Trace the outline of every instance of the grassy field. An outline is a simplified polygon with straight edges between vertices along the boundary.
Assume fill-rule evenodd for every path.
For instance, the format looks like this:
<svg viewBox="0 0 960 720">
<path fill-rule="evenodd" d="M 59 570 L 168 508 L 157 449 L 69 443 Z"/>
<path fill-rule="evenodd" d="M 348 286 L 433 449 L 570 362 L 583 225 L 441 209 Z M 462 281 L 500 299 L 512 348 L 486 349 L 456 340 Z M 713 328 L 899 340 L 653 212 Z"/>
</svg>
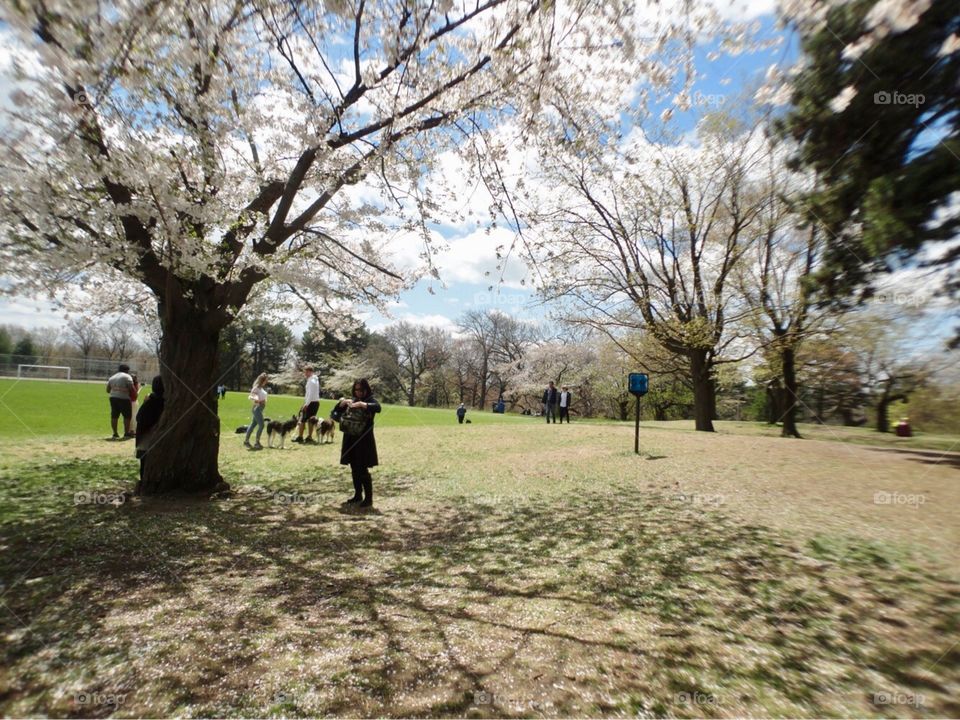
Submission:
<svg viewBox="0 0 960 720">
<path fill-rule="evenodd" d="M 223 404 L 222 472 L 235 489 L 230 497 L 213 500 L 128 499 L 136 472 L 132 443 L 107 442 L 106 394 L 98 386 L 0 382 L 0 622 L 3 634 L 0 710 L 5 716 L 348 716 L 937 717 L 960 715 L 960 517 L 960 462 L 956 455 L 897 446 L 769 437 L 766 427 L 722 424 L 720 434 L 693 433 L 682 424 L 644 424 L 641 457 L 632 454 L 632 427 L 613 423 L 545 427 L 539 420 L 470 412 L 471 426 L 457 426 L 451 412 L 386 407 L 376 429 L 382 465 L 374 471 L 375 512 L 356 515 L 340 506 L 351 490 L 348 471 L 337 464 L 337 446 L 296 446 L 258 453 L 245 452 L 232 426 L 246 423 L 247 400 L 235 392 Z M 297 398 L 274 397 L 270 410 L 294 411 Z"/>
<path fill-rule="evenodd" d="M 42 437 L 46 435 L 83 436 L 102 434 L 105 438 L 110 435 L 108 396 L 105 391 L 105 384 L 37 381 L 19 381 L 15 379 L 0 379 L 0 438 L 29 437 Z M 390 405 L 389 410 L 378 418 L 377 423 L 385 426 L 436 425 L 456 422 L 454 411 Z M 228 392 L 218 407 L 224 434 L 250 421 L 250 403 L 245 392 Z M 285 419 L 296 413 L 302 405 L 302 397 L 275 394 L 269 398 L 265 416 Z M 531 418 L 476 412 L 467 415 L 473 423 L 529 422 Z M 327 417 L 333 406 L 333 400 L 322 400 L 319 413 Z"/>
</svg>

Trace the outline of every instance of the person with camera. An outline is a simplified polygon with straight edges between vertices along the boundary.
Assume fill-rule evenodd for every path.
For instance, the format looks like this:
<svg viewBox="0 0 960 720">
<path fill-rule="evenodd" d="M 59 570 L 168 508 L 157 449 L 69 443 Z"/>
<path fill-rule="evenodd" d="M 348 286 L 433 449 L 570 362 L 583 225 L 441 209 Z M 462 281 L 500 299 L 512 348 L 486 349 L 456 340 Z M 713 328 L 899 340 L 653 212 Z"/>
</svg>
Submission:
<svg viewBox="0 0 960 720">
<path fill-rule="evenodd" d="M 365 377 L 355 381 L 352 388 L 352 398 L 340 398 L 331 414 L 333 420 L 339 422 L 342 435 L 341 464 L 350 466 L 355 494 L 346 502 L 364 507 L 372 507 L 372 477 L 368 469 L 378 465 L 378 457 L 374 433 L 374 415 L 382 410 L 379 402 L 374 398 L 370 384 Z"/>
</svg>

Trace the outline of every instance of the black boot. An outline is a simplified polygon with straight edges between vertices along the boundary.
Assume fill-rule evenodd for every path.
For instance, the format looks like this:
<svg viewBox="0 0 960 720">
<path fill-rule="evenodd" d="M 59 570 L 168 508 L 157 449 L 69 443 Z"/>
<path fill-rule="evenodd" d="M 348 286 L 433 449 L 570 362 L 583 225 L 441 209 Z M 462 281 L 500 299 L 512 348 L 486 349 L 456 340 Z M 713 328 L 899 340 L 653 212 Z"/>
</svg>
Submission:
<svg viewBox="0 0 960 720">
<path fill-rule="evenodd" d="M 370 474 L 368 469 L 364 468 L 364 476 L 362 479 L 362 483 L 365 496 L 362 502 L 360 503 L 360 507 L 372 507 L 372 477 Z"/>
<path fill-rule="evenodd" d="M 353 497 L 345 501 L 349 504 L 354 504 L 362 502 L 362 485 L 360 477 L 358 475 L 358 469 L 352 468 L 352 479 L 355 492 Z"/>
</svg>

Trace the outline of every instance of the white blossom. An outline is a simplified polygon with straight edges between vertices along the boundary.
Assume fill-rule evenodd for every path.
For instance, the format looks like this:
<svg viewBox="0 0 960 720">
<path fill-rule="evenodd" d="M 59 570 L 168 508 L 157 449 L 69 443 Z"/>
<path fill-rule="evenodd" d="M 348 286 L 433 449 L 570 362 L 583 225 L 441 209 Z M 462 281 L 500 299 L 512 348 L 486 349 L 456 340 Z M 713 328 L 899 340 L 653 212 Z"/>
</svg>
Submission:
<svg viewBox="0 0 960 720">
<path fill-rule="evenodd" d="M 857 93 L 856 87 L 851 86 L 847 86 L 834 98 L 830 101 L 829 106 L 834 113 L 841 113 L 847 108 Z"/>
<path fill-rule="evenodd" d="M 946 38 L 938 52 L 938 57 L 944 57 L 960 50 L 960 35 L 955 33 Z"/>
</svg>

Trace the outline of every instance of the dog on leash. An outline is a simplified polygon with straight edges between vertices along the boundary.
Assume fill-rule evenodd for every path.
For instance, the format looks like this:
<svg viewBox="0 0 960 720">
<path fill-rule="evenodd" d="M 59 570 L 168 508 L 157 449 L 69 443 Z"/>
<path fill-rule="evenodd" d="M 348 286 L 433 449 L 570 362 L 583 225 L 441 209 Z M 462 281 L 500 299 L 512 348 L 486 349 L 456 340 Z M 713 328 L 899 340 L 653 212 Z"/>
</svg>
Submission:
<svg viewBox="0 0 960 720">
<path fill-rule="evenodd" d="M 334 442 L 335 425 L 332 420 L 312 417 L 307 420 L 311 428 L 309 433 L 311 437 L 316 430 L 318 442 L 323 443 L 328 436 L 331 443 Z"/>
<path fill-rule="evenodd" d="M 267 424 L 268 442 L 268 446 L 272 448 L 275 434 L 279 436 L 279 449 L 284 449 L 285 437 L 293 430 L 297 427 L 298 419 L 295 414 L 290 420 L 284 421 L 271 421 Z"/>
<path fill-rule="evenodd" d="M 319 431 L 318 435 L 321 442 L 323 442 L 329 436 L 329 443 L 334 443 L 335 437 L 336 425 L 332 419 L 322 419 L 319 424 Z"/>
</svg>

